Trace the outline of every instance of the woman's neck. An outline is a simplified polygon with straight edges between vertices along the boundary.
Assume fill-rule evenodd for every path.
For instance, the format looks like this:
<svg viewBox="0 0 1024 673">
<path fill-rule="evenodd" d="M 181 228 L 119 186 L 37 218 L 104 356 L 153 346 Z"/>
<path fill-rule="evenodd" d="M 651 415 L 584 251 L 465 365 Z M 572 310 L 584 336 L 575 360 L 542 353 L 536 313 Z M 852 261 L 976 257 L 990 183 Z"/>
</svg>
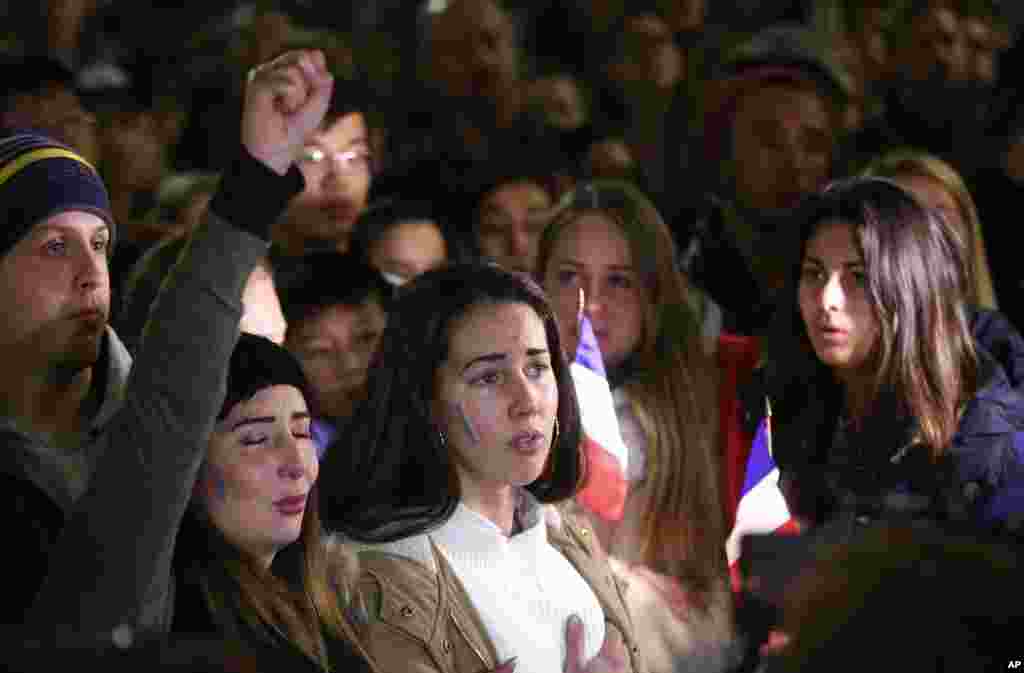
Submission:
<svg viewBox="0 0 1024 673">
<path fill-rule="evenodd" d="M 504 535 L 509 536 L 515 533 L 515 514 L 519 503 L 520 493 L 518 488 L 508 485 L 489 487 L 477 484 L 467 484 L 465 479 L 461 484 L 462 494 L 461 501 L 463 505 L 494 523 Z"/>
</svg>

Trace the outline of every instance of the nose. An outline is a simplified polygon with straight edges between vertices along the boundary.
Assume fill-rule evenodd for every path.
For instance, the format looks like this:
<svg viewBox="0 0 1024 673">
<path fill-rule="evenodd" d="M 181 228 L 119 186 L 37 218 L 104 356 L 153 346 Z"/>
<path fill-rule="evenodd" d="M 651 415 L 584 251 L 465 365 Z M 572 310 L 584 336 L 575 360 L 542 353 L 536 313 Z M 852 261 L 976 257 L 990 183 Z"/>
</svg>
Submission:
<svg viewBox="0 0 1024 673">
<path fill-rule="evenodd" d="M 585 293 L 584 300 L 584 310 L 589 317 L 593 317 L 601 314 L 604 306 L 603 299 L 600 292 L 600 288 L 596 278 L 586 280 L 583 284 L 583 288 Z"/>
<path fill-rule="evenodd" d="M 278 473 L 281 478 L 296 480 L 301 478 L 305 475 L 306 471 L 304 451 L 295 437 L 288 433 L 287 437 L 282 442 L 280 448 L 281 462 L 278 469 Z"/>
<path fill-rule="evenodd" d="M 844 298 L 844 294 L 838 276 L 833 273 L 826 281 L 821 290 L 821 306 L 827 312 L 833 312 L 842 308 Z"/>
<path fill-rule="evenodd" d="M 510 383 L 513 388 L 512 395 L 513 404 L 510 409 L 511 415 L 514 417 L 535 415 L 539 408 L 539 392 L 537 384 L 529 379 L 520 371 L 518 376 L 514 377 Z"/>
<path fill-rule="evenodd" d="M 515 257 L 525 257 L 529 255 L 530 251 L 530 233 L 528 232 L 524 223 L 517 223 L 509 232 L 508 242 L 509 254 Z"/>
<path fill-rule="evenodd" d="M 93 250 L 90 246 L 81 254 L 76 276 L 76 284 L 80 290 L 89 291 L 98 289 L 107 283 L 108 275 L 108 262 L 105 252 Z"/>
</svg>

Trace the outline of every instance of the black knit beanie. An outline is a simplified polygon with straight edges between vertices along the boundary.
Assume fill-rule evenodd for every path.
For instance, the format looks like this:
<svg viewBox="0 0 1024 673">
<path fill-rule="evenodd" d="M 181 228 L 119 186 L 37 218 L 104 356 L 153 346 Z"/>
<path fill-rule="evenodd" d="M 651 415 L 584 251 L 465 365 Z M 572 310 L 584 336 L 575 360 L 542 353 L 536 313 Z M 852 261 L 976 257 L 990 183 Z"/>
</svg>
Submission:
<svg viewBox="0 0 1024 673">
<path fill-rule="evenodd" d="M 7 131 L 0 133 L 0 256 L 5 255 L 35 224 L 60 213 L 73 210 L 92 213 L 104 220 L 110 228 L 112 250 L 114 239 L 114 225 L 106 190 L 95 168 L 75 151 L 51 138 L 31 132 Z"/>
<path fill-rule="evenodd" d="M 277 385 L 290 385 L 299 389 L 308 404 L 312 403 L 307 381 L 299 363 L 287 350 L 264 337 L 242 332 L 230 358 L 226 394 L 218 419 L 224 419 L 237 403 L 249 400 L 262 389 Z"/>
</svg>

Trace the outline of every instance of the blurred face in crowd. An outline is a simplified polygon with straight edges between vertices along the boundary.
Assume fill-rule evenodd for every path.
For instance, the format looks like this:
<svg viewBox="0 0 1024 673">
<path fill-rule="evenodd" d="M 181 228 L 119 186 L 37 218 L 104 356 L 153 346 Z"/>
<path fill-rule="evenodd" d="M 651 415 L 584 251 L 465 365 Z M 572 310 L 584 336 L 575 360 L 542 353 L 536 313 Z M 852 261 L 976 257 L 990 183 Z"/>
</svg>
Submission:
<svg viewBox="0 0 1024 673">
<path fill-rule="evenodd" d="M 965 33 L 962 29 L 960 15 L 951 8 L 936 3 L 912 19 L 903 55 L 902 69 L 914 81 L 923 82 L 936 77 L 941 82 L 961 83 L 967 80 L 968 56 L 968 45 Z"/>
<path fill-rule="evenodd" d="M 997 68 L 997 61 L 1005 38 L 989 19 L 981 16 L 965 17 L 961 24 L 967 43 L 967 78 L 978 86 L 990 86 L 994 85 L 998 73 Z"/>
<path fill-rule="evenodd" d="M 266 265 L 260 265 L 255 268 L 250 275 L 243 291 L 243 314 L 240 324 L 241 331 L 262 336 L 279 345 L 283 344 L 286 332 L 286 324 L 280 301 L 272 275 Z"/>
<path fill-rule="evenodd" d="M 108 225 L 94 214 L 78 211 L 68 211 L 53 216 L 37 224 L 0 259 L 0 309 L 8 318 L 5 329 L 0 335 L 0 346 L 15 349 L 18 354 L 33 360 L 41 358 L 40 365 L 52 370 L 73 374 L 96 364 L 109 315 L 110 289 L 108 265 L 110 234 Z"/>
<path fill-rule="evenodd" d="M 832 122 L 826 103 L 815 89 L 793 83 L 762 83 L 741 96 L 737 104 L 732 135 L 736 197 L 746 207 L 768 214 L 784 213 L 792 209 L 807 195 L 820 189 L 829 178 L 834 140 Z"/>
<path fill-rule="evenodd" d="M 477 230 L 477 240 L 482 253 L 506 269 L 529 272 L 534 271 L 540 234 L 547 222 L 548 212 L 552 206 L 552 199 L 541 186 L 529 181 L 517 181 L 500 185 L 484 197 L 479 210 Z"/>
<path fill-rule="evenodd" d="M 16 127 L 35 128 L 70 146 L 93 165 L 97 164 L 100 158 L 100 147 L 95 117 L 84 108 L 78 96 L 73 90 L 61 83 L 50 83 L 33 92 L 16 96 L 10 103 L 10 109 L 3 120 L 6 125 Z"/>
<path fill-rule="evenodd" d="M 165 145 L 156 117 L 148 111 L 121 110 L 113 113 L 100 130 L 101 150 L 108 175 L 116 183 L 112 188 L 119 187 L 123 190 L 139 190 L 156 189 L 166 170 L 167 161 Z"/>
<path fill-rule="evenodd" d="M 375 241 L 368 252 L 370 264 L 380 272 L 398 281 L 402 284 L 425 272 L 439 267 L 444 264 L 447 258 L 446 244 L 440 229 L 435 222 L 428 220 L 411 220 L 391 225 L 380 238 Z"/>
<path fill-rule="evenodd" d="M 682 79 L 684 66 L 682 53 L 673 41 L 671 29 L 662 19 L 652 13 L 639 16 L 630 18 L 626 23 L 621 45 L 621 52 L 619 62 L 615 67 L 612 76 L 625 87 L 638 83 L 653 85 L 657 90 L 669 90 Z"/>
<path fill-rule="evenodd" d="M 459 97 L 480 97 L 492 99 L 500 95 L 517 80 L 516 49 L 511 21 L 505 12 L 492 0 L 455 0 L 438 19 L 434 28 L 431 48 L 434 61 L 434 76 L 448 95 Z"/>
<path fill-rule="evenodd" d="M 543 285 L 554 305 L 560 328 L 568 348 L 574 349 L 576 340 L 580 289 L 584 291 L 584 310 L 590 320 L 606 366 L 614 369 L 638 348 L 643 334 L 643 319 L 647 298 L 634 264 L 629 243 L 617 222 L 599 211 L 585 211 L 565 226 L 553 247 L 548 268 L 544 270 Z"/>
<path fill-rule="evenodd" d="M 362 394 L 368 367 L 386 323 L 386 314 L 376 299 L 369 299 L 358 305 L 336 304 L 325 308 L 315 315 L 292 326 L 287 335 L 287 347 L 298 358 L 315 394 L 319 413 L 336 418 L 346 418 Z"/>
<path fill-rule="evenodd" d="M 352 229 L 356 220 L 366 207 L 371 177 L 369 140 L 363 116 L 359 113 L 350 113 L 329 124 L 308 139 L 298 164 L 306 183 L 304 191 L 291 201 L 279 224 L 282 235 L 322 242 L 339 252 L 347 251 Z"/>
<path fill-rule="evenodd" d="M 250 399 L 235 404 L 226 417 L 217 423 L 211 435 L 205 463 L 196 490 L 210 521 L 232 544 L 252 557 L 269 565 L 277 550 L 299 539 L 309 493 L 317 479 L 319 466 L 310 428 L 311 420 L 303 394 L 295 386 L 275 385 L 260 390 Z"/>
<path fill-rule="evenodd" d="M 587 120 L 587 113 L 577 81 L 571 77 L 564 74 L 539 79 L 532 84 L 531 94 L 543 113 L 545 121 L 554 128 L 564 130 L 572 130 L 581 127 Z"/>
<path fill-rule="evenodd" d="M 433 415 L 438 425 L 444 430 L 457 472 L 464 499 L 512 486 L 526 486 L 542 475 L 550 453 L 558 404 L 558 389 L 550 358 L 558 356 L 549 352 L 544 324 L 531 306 L 518 303 L 478 304 L 450 326 L 449 352 L 436 373 L 437 384 Z"/>
<path fill-rule="evenodd" d="M 821 361 L 841 374 L 861 372 L 874 355 L 879 337 L 879 326 L 869 299 L 866 272 L 862 255 L 855 244 L 852 226 L 848 223 L 836 220 L 821 224 L 812 238 L 808 241 L 802 265 L 798 294 L 800 312 L 810 341 L 816 354 Z"/>
</svg>

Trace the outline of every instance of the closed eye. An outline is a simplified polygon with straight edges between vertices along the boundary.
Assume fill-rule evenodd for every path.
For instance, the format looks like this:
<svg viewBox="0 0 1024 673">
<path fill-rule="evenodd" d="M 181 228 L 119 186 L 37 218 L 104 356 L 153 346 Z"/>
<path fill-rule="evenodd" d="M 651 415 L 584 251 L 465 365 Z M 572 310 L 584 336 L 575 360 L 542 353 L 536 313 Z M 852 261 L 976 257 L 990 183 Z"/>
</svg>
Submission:
<svg viewBox="0 0 1024 673">
<path fill-rule="evenodd" d="M 487 371 L 470 379 L 470 385 L 477 386 L 481 386 L 494 385 L 500 382 L 501 378 L 500 372 L 496 371 Z"/>
<path fill-rule="evenodd" d="M 240 440 L 240 443 L 244 446 L 255 446 L 260 445 L 267 441 L 268 436 L 264 434 L 257 435 L 243 435 Z"/>
</svg>

